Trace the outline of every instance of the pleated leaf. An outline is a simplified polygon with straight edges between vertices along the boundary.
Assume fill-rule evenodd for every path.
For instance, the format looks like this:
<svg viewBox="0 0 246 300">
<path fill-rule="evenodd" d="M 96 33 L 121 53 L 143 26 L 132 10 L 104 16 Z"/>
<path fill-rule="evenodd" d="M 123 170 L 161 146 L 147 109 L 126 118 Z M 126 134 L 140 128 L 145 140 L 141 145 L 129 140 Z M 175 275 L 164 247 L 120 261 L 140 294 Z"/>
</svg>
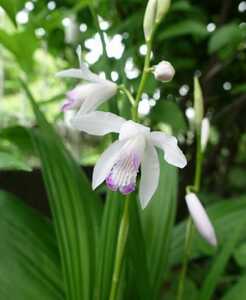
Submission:
<svg viewBox="0 0 246 300">
<path fill-rule="evenodd" d="M 99 300 L 108 300 L 109 298 L 111 286 L 114 267 L 116 246 L 117 244 L 118 231 L 121 218 L 123 202 L 124 202 L 123 196 L 118 193 L 109 192 L 106 201 L 103 214 L 99 240 L 98 245 L 96 277 L 95 286 L 95 295 L 94 299 Z"/>
<path fill-rule="evenodd" d="M 200 294 L 198 298 L 201 300 L 207 300 L 211 299 L 218 283 L 224 271 L 231 256 L 232 255 L 236 245 L 238 242 L 241 236 L 242 230 L 244 230 L 245 226 L 246 223 L 244 219 L 241 219 L 238 225 L 235 229 L 233 233 L 227 241 L 223 246 L 220 252 L 215 257 L 210 270 L 209 270 L 202 287 L 201 290 Z"/>
<path fill-rule="evenodd" d="M 35 299 L 36 300 L 61 300 L 65 299 L 63 288 L 62 275 L 60 265 L 60 260 L 54 231 L 51 223 L 13 196 L 0 190 L 0 234 L 1 238 L 0 251 L 0 299 L 17 300 Z"/>
<path fill-rule="evenodd" d="M 22 83 L 29 99 L 36 117 L 37 123 L 39 128 L 32 134 L 36 149 L 42 164 L 42 170 L 45 183 L 48 194 L 50 207 L 52 212 L 59 249 L 61 257 L 66 296 L 70 300 L 82 300 L 91 299 L 94 285 L 95 267 L 96 256 L 95 245 L 96 236 L 98 231 L 98 225 L 100 221 L 100 203 L 96 196 L 92 191 L 89 183 L 84 175 L 69 153 L 65 148 L 59 137 L 55 132 L 52 127 L 45 119 L 43 115 L 39 109 L 26 85 Z"/>
<path fill-rule="evenodd" d="M 174 223 L 176 208 L 177 186 L 177 172 L 175 168 L 167 164 L 163 159 L 163 155 L 159 155 L 161 169 L 159 186 L 153 198 L 147 208 L 141 212 L 144 229 L 144 235 L 146 242 L 146 249 L 148 258 L 148 262 L 150 270 L 151 286 L 152 299 L 157 299 L 159 295 L 161 286 L 168 269 L 168 264 L 170 248 L 171 236 Z"/>
</svg>

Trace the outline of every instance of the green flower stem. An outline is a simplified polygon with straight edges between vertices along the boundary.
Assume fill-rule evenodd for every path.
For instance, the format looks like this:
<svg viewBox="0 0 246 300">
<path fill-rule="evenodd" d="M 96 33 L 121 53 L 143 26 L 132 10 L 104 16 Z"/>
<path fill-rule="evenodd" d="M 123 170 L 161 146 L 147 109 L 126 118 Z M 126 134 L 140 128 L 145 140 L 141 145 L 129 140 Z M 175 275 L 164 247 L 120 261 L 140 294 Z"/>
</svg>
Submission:
<svg viewBox="0 0 246 300">
<path fill-rule="evenodd" d="M 135 105 L 135 100 L 130 92 L 125 86 L 126 85 L 121 85 L 120 84 L 119 89 L 124 92 L 132 106 L 134 107 Z"/>
<path fill-rule="evenodd" d="M 124 205 L 124 209 L 120 225 L 117 243 L 115 263 L 109 300 L 113 300 L 117 299 L 117 297 L 119 282 L 122 269 L 123 262 L 126 243 L 127 241 L 129 225 L 129 207 L 130 197 L 128 196 L 125 201 Z M 140 99 L 146 83 L 147 76 L 150 70 L 149 65 L 150 65 L 151 49 L 152 44 L 150 40 L 147 44 L 147 52 L 145 58 L 144 67 L 140 83 L 135 100 L 128 89 L 123 85 L 119 87 L 126 95 L 132 105 L 132 118 L 134 121 L 138 121 L 138 112 L 137 110 Z"/>
<path fill-rule="evenodd" d="M 177 296 L 177 300 L 182 300 L 184 291 L 186 274 L 187 274 L 187 268 L 189 261 L 192 243 L 193 231 L 193 226 L 191 217 L 190 216 L 187 222 L 185 238 L 184 255 L 183 259 L 181 272 L 179 280 Z M 193 186 L 189 186 L 187 189 L 188 192 L 199 192 L 200 188 L 202 170 L 203 154 L 201 150 L 200 133 L 201 132 L 197 132 L 196 135 L 197 146 L 196 147 L 196 158 L 195 173 L 194 182 Z"/>
<path fill-rule="evenodd" d="M 135 104 L 132 108 L 132 116 L 134 121 L 137 121 L 138 119 L 138 105 L 141 99 L 141 96 L 143 92 L 146 82 L 148 76 L 150 63 L 151 53 L 152 43 L 152 39 L 150 39 L 147 43 L 147 52 L 145 58 L 144 67 L 139 87 L 137 93 L 136 97 Z"/>
<path fill-rule="evenodd" d="M 117 295 L 119 283 L 122 267 L 125 249 L 128 234 L 129 224 L 129 207 L 130 197 L 128 196 L 126 197 L 124 205 L 124 209 L 121 221 L 119 231 L 117 243 L 116 254 L 114 269 L 110 294 L 110 296 L 109 300 L 113 300 L 117 299 Z"/>
</svg>

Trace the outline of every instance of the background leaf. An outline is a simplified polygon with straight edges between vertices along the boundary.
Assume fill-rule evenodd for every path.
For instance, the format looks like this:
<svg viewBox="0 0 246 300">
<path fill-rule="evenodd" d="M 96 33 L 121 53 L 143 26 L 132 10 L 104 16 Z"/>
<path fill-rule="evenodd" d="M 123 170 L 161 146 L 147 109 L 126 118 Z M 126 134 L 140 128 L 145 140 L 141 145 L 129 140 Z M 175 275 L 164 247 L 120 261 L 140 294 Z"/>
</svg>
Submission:
<svg viewBox="0 0 246 300">
<path fill-rule="evenodd" d="M 58 249 L 56 244 L 56 240 L 52 225 L 48 220 L 42 217 L 36 212 L 26 206 L 12 195 L 0 190 L 0 231 L 1 237 L 0 254 L 1 258 L 0 263 L 0 299 L 18 300 L 35 299 L 60 300 L 64 299 L 62 276 L 60 268 L 60 262 Z"/>
</svg>

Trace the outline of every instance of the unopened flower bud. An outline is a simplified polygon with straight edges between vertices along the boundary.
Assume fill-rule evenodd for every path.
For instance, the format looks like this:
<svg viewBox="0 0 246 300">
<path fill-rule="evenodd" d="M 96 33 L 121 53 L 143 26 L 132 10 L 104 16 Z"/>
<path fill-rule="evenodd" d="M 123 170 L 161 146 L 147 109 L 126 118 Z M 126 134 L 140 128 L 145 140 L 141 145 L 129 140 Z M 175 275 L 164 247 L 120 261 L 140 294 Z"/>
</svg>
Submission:
<svg viewBox="0 0 246 300">
<path fill-rule="evenodd" d="M 209 120 L 207 118 L 203 118 L 201 125 L 201 148 L 202 152 L 204 152 L 206 148 L 208 141 L 209 137 L 210 125 Z"/>
<path fill-rule="evenodd" d="M 212 246 L 217 246 L 217 241 L 215 232 L 212 224 L 205 210 L 197 196 L 193 193 L 188 193 L 185 197 L 186 202 L 191 216 L 194 223 L 197 229 L 203 238 L 207 240 L 209 244 L 214 245 Z"/>
<path fill-rule="evenodd" d="M 157 8 L 157 0 L 149 0 L 147 4 L 147 6 L 145 12 L 143 26 L 144 30 L 145 40 L 148 42 L 150 40 L 155 27 L 155 23 Z"/>
<path fill-rule="evenodd" d="M 171 0 L 158 0 L 157 8 L 156 23 L 159 23 L 164 16 L 168 11 L 171 3 Z"/>
<path fill-rule="evenodd" d="M 154 70 L 153 72 L 156 79 L 162 81 L 162 82 L 166 82 L 171 81 L 175 74 L 175 70 L 173 66 L 167 61 L 161 61 L 160 63 L 155 66 L 154 65 Z"/>
</svg>

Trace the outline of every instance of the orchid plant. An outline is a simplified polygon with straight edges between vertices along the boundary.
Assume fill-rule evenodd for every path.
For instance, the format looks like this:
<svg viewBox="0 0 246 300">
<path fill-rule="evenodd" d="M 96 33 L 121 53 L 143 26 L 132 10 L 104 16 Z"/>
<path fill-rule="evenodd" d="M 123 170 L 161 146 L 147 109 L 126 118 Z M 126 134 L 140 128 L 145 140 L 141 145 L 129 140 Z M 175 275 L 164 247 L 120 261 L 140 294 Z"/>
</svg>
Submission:
<svg viewBox="0 0 246 300">
<path fill-rule="evenodd" d="M 77 52 L 79 63 L 79 69 L 69 69 L 58 72 L 57 76 L 62 78 L 67 77 L 87 81 L 78 85 L 67 93 L 67 97 L 62 107 L 62 111 L 75 110 L 76 112 L 70 122 L 74 128 L 87 134 L 101 136 L 111 133 L 119 133 L 119 138 L 110 145 L 103 153 L 97 162 L 93 171 L 92 186 L 93 190 L 105 181 L 108 188 L 114 192 L 119 192 L 126 197 L 124 209 L 119 230 L 113 278 L 110 296 L 110 300 L 116 299 L 119 286 L 119 278 L 125 251 L 130 220 L 128 215 L 129 195 L 137 190 L 137 176 L 141 167 L 141 176 L 138 191 L 141 209 L 145 209 L 153 197 L 159 184 L 160 168 L 156 147 L 164 152 L 164 158 L 167 163 L 179 168 L 184 168 L 187 163 L 187 159 L 179 147 L 177 139 L 173 136 L 165 132 L 153 131 L 148 127 L 140 123 L 138 116 L 138 105 L 142 95 L 148 75 L 151 71 L 155 78 L 163 83 L 170 81 L 175 74 L 175 70 L 171 63 L 164 60 L 151 67 L 152 43 L 156 29 L 167 12 L 170 5 L 170 0 L 149 0 L 146 9 L 143 26 L 147 49 L 142 77 L 135 97 L 125 85 L 118 85 L 111 81 L 103 78 L 92 72 L 82 60 L 82 49 L 78 45 Z M 201 154 L 205 151 L 209 129 L 208 119 L 203 119 L 202 96 L 197 77 L 195 83 L 195 96 L 196 130 L 198 139 L 197 160 L 197 166 L 194 186 L 187 187 L 187 194 L 185 198 L 192 220 L 203 238 L 207 240 L 211 245 L 216 246 L 217 242 L 216 234 L 205 210 L 195 193 L 199 192 L 202 159 Z M 132 108 L 132 120 L 127 120 L 120 116 L 110 112 L 100 111 L 100 105 L 114 97 L 119 91 L 125 93 Z M 183 295 L 183 289 L 188 253 L 185 253 L 185 258 L 179 286 L 177 299 L 181 300 Z M 192 223 L 188 224 L 187 238 L 190 244 Z"/>
</svg>

